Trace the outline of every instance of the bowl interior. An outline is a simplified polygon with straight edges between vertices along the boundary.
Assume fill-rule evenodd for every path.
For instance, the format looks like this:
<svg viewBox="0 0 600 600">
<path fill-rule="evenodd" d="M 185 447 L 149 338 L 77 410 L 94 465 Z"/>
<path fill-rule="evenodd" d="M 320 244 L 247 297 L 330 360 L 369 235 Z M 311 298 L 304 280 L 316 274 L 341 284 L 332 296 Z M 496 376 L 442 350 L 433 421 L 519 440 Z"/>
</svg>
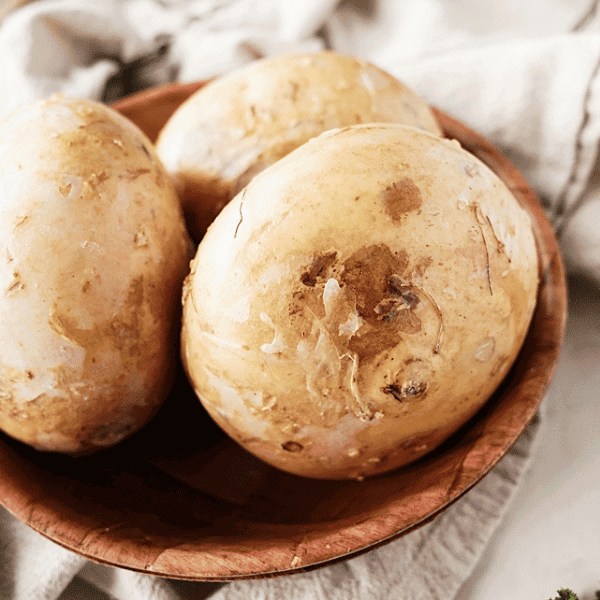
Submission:
<svg viewBox="0 0 600 600">
<path fill-rule="evenodd" d="M 57 543 L 95 561 L 157 575 L 198 580 L 222 580 L 266 576 L 309 569 L 364 552 L 404 534 L 435 517 L 486 475 L 519 437 L 534 416 L 553 373 L 563 336 L 566 316 L 566 290 L 564 268 L 553 232 L 535 195 L 513 165 L 485 139 L 442 112 L 435 111 L 448 137 L 454 138 L 489 165 L 501 177 L 532 216 L 540 257 L 540 286 L 537 306 L 526 341 L 512 370 L 490 401 L 471 421 L 441 447 L 413 465 L 360 482 L 315 481 L 280 472 L 255 459 L 224 435 L 205 413 L 181 371 L 168 401 L 149 425 L 117 447 L 83 458 L 39 453 L 0 433 L 0 503 L 19 519 Z M 136 94 L 113 105 L 137 124 L 154 140 L 170 113 L 202 83 L 184 85 L 172 84 Z"/>
</svg>

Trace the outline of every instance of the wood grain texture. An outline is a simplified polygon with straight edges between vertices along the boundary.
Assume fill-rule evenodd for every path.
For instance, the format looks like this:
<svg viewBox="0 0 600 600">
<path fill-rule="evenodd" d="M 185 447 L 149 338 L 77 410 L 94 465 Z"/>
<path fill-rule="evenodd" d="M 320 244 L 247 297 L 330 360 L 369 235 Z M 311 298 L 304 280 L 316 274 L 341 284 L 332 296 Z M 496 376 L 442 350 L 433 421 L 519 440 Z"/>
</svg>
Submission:
<svg viewBox="0 0 600 600">
<path fill-rule="evenodd" d="M 453 137 L 497 172 L 532 216 L 539 251 L 541 285 L 532 325 L 516 364 L 494 396 L 472 420 L 441 447 L 413 465 L 361 482 L 308 480 L 273 469 L 241 449 L 216 427 L 195 397 L 182 371 L 167 402 L 149 425 L 115 448 L 82 458 L 39 453 L 6 436 L 0 435 L 0 503 L 19 519 L 52 540 L 91 560 L 156 575 L 206 581 L 270 576 L 306 570 L 356 555 L 398 538 L 435 517 L 485 476 L 511 447 L 534 416 L 554 372 L 564 333 L 567 306 L 564 268 L 553 231 L 536 196 L 510 161 L 479 135 L 440 111 L 435 111 L 448 137 Z M 114 106 L 144 129 L 152 140 L 175 107 L 202 84 L 173 85 L 152 89 L 119 102 Z"/>
</svg>

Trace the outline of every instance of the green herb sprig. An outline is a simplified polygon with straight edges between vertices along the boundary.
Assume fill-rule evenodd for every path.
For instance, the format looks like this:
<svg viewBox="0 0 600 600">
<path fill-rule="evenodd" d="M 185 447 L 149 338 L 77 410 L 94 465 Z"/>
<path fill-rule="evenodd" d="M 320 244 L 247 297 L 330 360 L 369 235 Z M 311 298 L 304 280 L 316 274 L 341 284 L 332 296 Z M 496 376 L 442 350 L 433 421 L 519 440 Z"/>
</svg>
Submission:
<svg viewBox="0 0 600 600">
<path fill-rule="evenodd" d="M 555 598 L 551 598 L 548 600 L 579 600 L 578 596 L 571 590 L 567 588 L 558 590 L 558 594 Z M 600 600 L 600 590 L 595 592 L 595 596 L 596 600 Z"/>
</svg>

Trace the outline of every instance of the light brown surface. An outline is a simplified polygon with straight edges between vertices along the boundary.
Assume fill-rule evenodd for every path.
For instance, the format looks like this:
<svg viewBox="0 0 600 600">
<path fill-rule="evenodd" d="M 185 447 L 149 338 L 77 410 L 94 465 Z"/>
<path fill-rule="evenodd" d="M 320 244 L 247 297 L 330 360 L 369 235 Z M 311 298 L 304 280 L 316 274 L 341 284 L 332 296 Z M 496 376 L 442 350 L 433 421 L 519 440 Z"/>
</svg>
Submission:
<svg viewBox="0 0 600 600">
<path fill-rule="evenodd" d="M 193 248 L 186 231 L 179 201 L 170 179 L 145 135 L 121 114 L 97 102 L 56 95 L 19 109 L 0 122 L 0 195 L 3 202 L 0 235 L 3 259 L 0 277 L 0 428 L 18 439 L 44 450 L 80 453 L 112 445 L 140 428 L 152 417 L 168 393 L 175 372 L 179 334 L 181 284 L 188 271 Z"/>
<path fill-rule="evenodd" d="M 360 123 L 387 122 L 407 124 L 440 135 L 440 128 L 428 104 L 399 80 L 369 62 L 332 51 L 321 51 L 291 55 L 278 55 L 258 60 L 215 79 L 183 103 L 166 123 L 157 140 L 157 152 L 174 181 L 181 199 L 190 232 L 197 241 L 224 205 L 258 173 L 310 139 L 327 130 Z"/>
<path fill-rule="evenodd" d="M 430 452 L 476 413 L 508 372 L 524 338 L 535 306 L 538 277 L 537 252 L 529 216 L 494 172 L 456 143 L 419 129 L 393 123 L 374 123 L 333 130 L 315 137 L 260 173 L 219 213 L 200 244 L 185 287 L 181 354 L 194 389 L 215 421 L 241 445 L 270 464 L 299 475 L 327 478 L 364 478 L 405 465 Z"/>
<path fill-rule="evenodd" d="M 236 446 L 209 420 L 181 374 L 174 392 L 161 412 L 145 429 L 114 449 L 81 459 L 39 454 L 1 435 L 0 439 L 0 500 L 5 507 L 31 527 L 66 547 L 93 560 L 153 574 L 201 580 L 217 580 L 285 573 L 311 568 L 360 553 L 412 530 L 435 516 L 482 478 L 508 450 L 535 414 L 554 370 L 565 324 L 566 304 L 564 270 L 553 232 L 536 197 L 516 169 L 488 142 L 445 114 L 437 113 L 448 137 L 454 137 L 493 168 L 532 215 L 539 252 L 541 283 L 533 322 L 515 366 L 491 401 L 471 422 L 434 453 L 410 467 L 360 482 L 327 482 L 304 479 L 269 468 Z M 158 88 L 116 104 L 151 134 L 171 107 L 196 86 Z"/>
</svg>

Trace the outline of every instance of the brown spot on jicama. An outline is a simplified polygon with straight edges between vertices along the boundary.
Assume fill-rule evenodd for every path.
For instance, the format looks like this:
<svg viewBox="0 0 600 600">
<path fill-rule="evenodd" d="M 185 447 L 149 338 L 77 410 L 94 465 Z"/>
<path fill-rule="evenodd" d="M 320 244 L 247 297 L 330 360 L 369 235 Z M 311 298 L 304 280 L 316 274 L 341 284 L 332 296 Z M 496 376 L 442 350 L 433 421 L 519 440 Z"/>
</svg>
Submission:
<svg viewBox="0 0 600 600">
<path fill-rule="evenodd" d="M 144 229 L 140 228 L 141 229 L 134 234 L 133 243 L 134 248 L 141 248 L 149 246 L 149 242 L 148 237 Z"/>
<path fill-rule="evenodd" d="M 72 188 L 72 184 L 71 183 L 67 183 L 67 184 L 60 186 L 59 187 L 59 192 L 65 197 L 67 197 L 70 193 Z"/>
<path fill-rule="evenodd" d="M 344 270 L 341 276 L 342 281 L 353 289 L 356 295 L 359 312 L 363 318 L 377 320 L 377 316 L 375 312 L 375 307 L 388 296 L 388 285 L 390 277 L 394 274 L 403 274 L 408 265 L 408 258 L 405 252 L 393 253 L 385 244 L 380 244 L 361 248 L 344 262 Z"/>
<path fill-rule="evenodd" d="M 472 178 L 479 174 L 479 170 L 477 168 L 474 164 L 466 164 L 464 167 L 464 171 L 468 177 Z"/>
<path fill-rule="evenodd" d="M 400 300 L 391 298 L 385 300 L 376 307 L 376 312 L 379 314 L 382 321 L 389 323 L 393 322 L 399 331 L 406 333 L 414 334 L 420 332 L 422 328 L 421 321 L 414 313 L 412 308 L 407 304 Z"/>
<path fill-rule="evenodd" d="M 150 173 L 150 169 L 146 168 L 139 168 L 135 169 L 126 169 L 121 176 L 125 179 L 131 181 L 136 179 L 142 175 Z"/>
<path fill-rule="evenodd" d="M 80 326 L 78 320 L 69 314 L 67 302 L 66 308 L 56 303 L 51 311 L 49 323 L 53 330 L 62 337 L 87 350 L 89 360 L 93 357 L 95 350 L 101 350 L 108 343 L 122 351 L 127 351 L 131 357 L 140 354 L 138 342 L 143 321 L 143 313 L 141 309 L 143 305 L 144 293 L 143 278 L 140 276 L 132 281 L 128 291 L 127 298 L 120 311 L 109 319 L 99 322 L 92 328 L 84 328 Z M 85 291 L 82 287 L 82 292 L 89 292 L 89 286 Z M 82 286 L 86 287 L 88 280 Z"/>
<path fill-rule="evenodd" d="M 365 331 L 358 335 L 354 335 L 349 341 L 349 349 L 358 355 L 362 361 L 366 361 L 399 343 L 401 331 L 413 333 L 420 330 L 420 322 L 414 314 L 400 316 L 400 310 L 394 315 L 394 304 L 405 303 L 407 313 L 412 311 L 418 301 L 416 297 L 410 296 L 409 300 L 397 299 L 397 290 L 390 288 L 390 281 L 404 272 L 408 265 L 408 258 L 405 252 L 392 253 L 388 246 L 382 244 L 362 248 L 344 262 L 344 269 L 341 275 L 341 281 L 353 291 L 356 297 L 357 312 L 366 323 Z"/>
<path fill-rule="evenodd" d="M 58 184 L 60 193 L 66 196 L 72 191 L 64 180 L 64 174 L 73 174 L 83 179 L 82 197 L 88 194 L 96 194 L 101 185 L 110 180 L 115 172 L 115 166 L 123 162 L 123 155 L 135 157 L 136 168 L 123 170 L 119 175 L 127 179 L 134 178 L 148 171 L 147 165 L 154 162 L 152 155 L 143 145 L 133 144 L 127 132 L 123 132 L 121 124 L 105 113 L 102 107 L 89 103 L 74 102 L 70 105 L 82 124 L 77 127 L 60 132 L 54 139 L 58 155 L 63 157 L 61 166 L 55 170 L 61 175 Z"/>
<path fill-rule="evenodd" d="M 300 444 L 296 442 L 292 441 L 289 441 L 282 444 L 283 449 L 289 452 L 299 452 L 303 450 L 303 446 Z"/>
<path fill-rule="evenodd" d="M 94 189 L 96 188 L 108 179 L 109 175 L 104 171 L 98 173 L 91 173 L 88 178 L 84 183 L 84 185 L 89 186 Z"/>
<path fill-rule="evenodd" d="M 379 316 L 379 318 L 387 322 L 394 321 L 398 329 L 406 333 L 418 333 L 421 329 L 421 321 L 413 312 L 420 300 L 418 294 L 413 290 L 412 286 L 402 283 L 396 275 L 392 275 L 388 282 L 388 289 L 389 297 L 386 298 L 375 307 L 375 311 Z"/>
<path fill-rule="evenodd" d="M 18 216 L 15 220 L 14 225 L 15 228 L 23 224 L 29 220 L 30 219 L 30 215 L 20 215 L 22 216 Z"/>
<path fill-rule="evenodd" d="M 494 376 L 498 374 L 507 361 L 508 357 L 504 355 L 498 357 L 496 361 L 492 367 L 490 374 L 490 376 Z"/>
<path fill-rule="evenodd" d="M 142 144 L 141 144 L 140 148 L 147 157 L 151 160 L 153 160 L 152 156 L 146 145 Z M 117 145 L 122 148 L 122 142 L 119 142 L 121 141 L 116 139 L 112 141 Z"/>
<path fill-rule="evenodd" d="M 393 221 L 398 221 L 405 214 L 412 211 L 417 210 L 421 207 L 422 201 L 420 190 L 411 179 L 405 178 L 400 181 L 393 183 L 379 194 L 383 202 L 386 213 L 391 217 Z"/>
<path fill-rule="evenodd" d="M 335 261 L 337 257 L 337 253 L 336 251 L 319 255 L 314 258 L 308 270 L 302 274 L 301 279 L 303 284 L 310 287 L 314 287 L 317 283 L 319 281 L 326 279 L 328 271 Z"/>
<path fill-rule="evenodd" d="M 355 335 L 349 341 L 348 347 L 353 352 L 357 354 L 360 360 L 365 362 L 376 357 L 376 356 L 384 351 L 397 345 L 400 339 L 399 331 L 395 327 L 383 326 L 379 327 L 361 335 Z"/>
<path fill-rule="evenodd" d="M 381 244 L 362 248 L 344 262 L 339 282 L 352 290 L 356 298 L 356 309 L 364 324 L 360 331 L 349 340 L 348 349 L 357 355 L 361 361 L 369 361 L 386 350 L 397 345 L 401 338 L 401 334 L 414 334 L 421 331 L 421 321 L 414 311 L 422 298 L 433 308 L 440 321 L 434 352 L 438 354 L 444 330 L 442 314 L 435 300 L 421 287 L 401 278 L 408 268 L 408 258 L 406 253 L 402 251 L 394 253 L 385 245 Z"/>
<path fill-rule="evenodd" d="M 7 296 L 19 290 L 24 289 L 25 285 L 22 280 L 20 274 L 17 272 L 13 272 L 11 282 L 5 293 Z"/>
<path fill-rule="evenodd" d="M 401 298 L 408 306 L 411 309 L 415 308 L 418 303 L 419 303 L 420 299 L 418 295 L 414 290 L 413 286 L 402 282 L 402 280 L 395 274 L 388 279 L 388 291 L 393 298 Z"/>
<path fill-rule="evenodd" d="M 415 264 L 411 269 L 410 278 L 415 277 L 419 277 L 423 276 L 428 267 L 432 264 L 433 260 L 431 257 L 421 257 Z"/>
<path fill-rule="evenodd" d="M 383 388 L 384 393 L 390 394 L 397 400 L 401 402 L 408 401 L 420 400 L 427 390 L 428 386 L 426 382 L 420 381 L 408 381 L 401 385 L 395 384 L 391 384 Z"/>
</svg>

